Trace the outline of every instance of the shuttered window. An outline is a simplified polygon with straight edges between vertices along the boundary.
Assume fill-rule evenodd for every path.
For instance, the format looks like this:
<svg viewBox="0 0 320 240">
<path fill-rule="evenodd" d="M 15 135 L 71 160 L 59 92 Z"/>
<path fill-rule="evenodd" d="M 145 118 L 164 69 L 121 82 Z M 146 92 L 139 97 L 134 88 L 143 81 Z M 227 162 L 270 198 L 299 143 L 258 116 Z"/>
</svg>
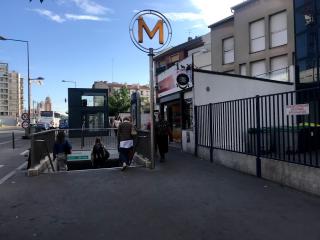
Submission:
<svg viewBox="0 0 320 240">
<path fill-rule="evenodd" d="M 283 56 L 279 56 L 271 58 L 270 63 L 271 69 L 270 78 L 274 80 L 284 81 L 288 81 L 289 80 L 288 61 L 288 56 L 286 55 L 281 55 Z"/>
<path fill-rule="evenodd" d="M 271 47 L 275 47 L 287 44 L 287 12 L 285 11 L 271 16 L 270 21 L 270 35 Z"/>
<path fill-rule="evenodd" d="M 251 76 L 255 77 L 264 78 L 266 77 L 266 65 L 265 60 L 259 60 L 261 61 L 252 62 L 251 65 Z"/>
<path fill-rule="evenodd" d="M 260 51 L 265 50 L 265 24 L 264 19 L 250 23 L 250 52 L 252 53 Z"/>
<path fill-rule="evenodd" d="M 223 62 L 224 64 L 233 63 L 234 61 L 234 38 L 232 37 L 223 40 Z"/>
</svg>

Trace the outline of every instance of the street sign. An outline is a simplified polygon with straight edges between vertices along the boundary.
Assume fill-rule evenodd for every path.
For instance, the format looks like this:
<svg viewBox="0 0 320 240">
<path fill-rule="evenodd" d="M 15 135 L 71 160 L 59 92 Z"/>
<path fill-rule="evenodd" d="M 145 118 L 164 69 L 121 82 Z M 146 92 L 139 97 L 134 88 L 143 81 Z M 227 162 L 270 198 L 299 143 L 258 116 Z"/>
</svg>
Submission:
<svg viewBox="0 0 320 240">
<path fill-rule="evenodd" d="M 130 37 L 135 46 L 142 51 L 150 53 L 150 48 L 152 48 L 153 52 L 159 52 L 163 49 L 168 46 L 171 40 L 172 35 L 172 31 L 170 23 L 166 17 L 158 11 L 152 10 L 143 10 L 139 12 L 132 18 L 129 29 Z M 159 37 L 158 41 L 152 41 L 155 36 Z M 144 39 L 144 31 L 149 38 L 150 39 Z M 150 30 L 150 27 L 153 27 L 152 30 Z"/>
<path fill-rule="evenodd" d="M 309 115 L 309 104 L 298 104 L 294 105 L 290 105 L 286 106 L 286 115 Z"/>
<path fill-rule="evenodd" d="M 23 121 L 22 124 L 22 128 L 24 128 L 25 129 L 29 127 L 29 121 Z"/>
<path fill-rule="evenodd" d="M 21 118 L 24 122 L 26 120 L 29 119 L 29 117 L 28 113 L 22 113 Z"/>
</svg>

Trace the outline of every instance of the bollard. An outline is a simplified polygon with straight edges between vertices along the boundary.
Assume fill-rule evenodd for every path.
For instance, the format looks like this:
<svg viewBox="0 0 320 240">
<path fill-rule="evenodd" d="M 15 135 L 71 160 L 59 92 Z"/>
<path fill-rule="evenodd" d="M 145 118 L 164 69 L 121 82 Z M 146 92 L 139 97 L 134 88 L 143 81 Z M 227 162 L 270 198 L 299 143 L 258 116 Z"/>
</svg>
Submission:
<svg viewBox="0 0 320 240">
<path fill-rule="evenodd" d="M 15 149 L 15 136 L 13 131 L 12 134 L 12 148 Z"/>
</svg>

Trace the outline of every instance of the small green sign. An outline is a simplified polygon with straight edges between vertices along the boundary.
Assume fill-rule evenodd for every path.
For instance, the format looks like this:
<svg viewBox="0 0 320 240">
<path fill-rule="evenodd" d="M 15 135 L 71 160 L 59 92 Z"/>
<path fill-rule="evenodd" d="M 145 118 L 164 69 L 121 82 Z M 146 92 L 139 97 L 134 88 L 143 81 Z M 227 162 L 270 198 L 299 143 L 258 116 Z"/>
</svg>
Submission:
<svg viewBox="0 0 320 240">
<path fill-rule="evenodd" d="M 76 161 L 91 160 L 91 152 L 89 151 L 73 151 L 72 154 L 68 155 L 68 156 L 67 160 L 70 161 Z"/>
</svg>

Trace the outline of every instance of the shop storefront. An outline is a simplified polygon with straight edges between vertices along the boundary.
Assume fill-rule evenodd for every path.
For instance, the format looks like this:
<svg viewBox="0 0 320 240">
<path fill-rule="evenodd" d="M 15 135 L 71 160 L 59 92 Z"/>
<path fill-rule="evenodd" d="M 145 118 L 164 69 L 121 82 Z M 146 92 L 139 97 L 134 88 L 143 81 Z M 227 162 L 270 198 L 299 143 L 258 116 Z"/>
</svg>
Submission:
<svg viewBox="0 0 320 240">
<path fill-rule="evenodd" d="M 159 105 L 161 114 L 163 114 L 164 118 L 169 122 L 172 132 L 172 139 L 174 142 L 181 143 L 182 137 L 182 130 L 188 128 L 192 128 L 192 97 L 191 74 L 191 57 L 179 62 L 179 65 L 172 66 L 171 68 L 160 74 L 156 78 L 158 86 L 157 97 L 157 101 Z M 183 89 L 178 85 L 176 80 L 178 75 L 182 73 L 188 75 L 190 81 Z"/>
</svg>

